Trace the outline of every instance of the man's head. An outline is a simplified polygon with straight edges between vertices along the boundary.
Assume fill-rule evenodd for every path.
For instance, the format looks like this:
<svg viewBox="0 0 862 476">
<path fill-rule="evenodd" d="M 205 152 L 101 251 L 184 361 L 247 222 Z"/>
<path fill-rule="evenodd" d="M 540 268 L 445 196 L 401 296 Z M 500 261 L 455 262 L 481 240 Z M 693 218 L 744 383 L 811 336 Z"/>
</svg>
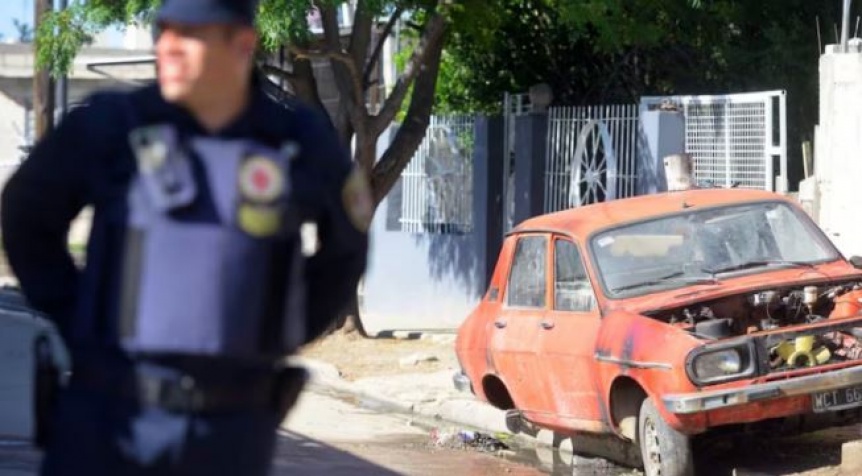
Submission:
<svg viewBox="0 0 862 476">
<path fill-rule="evenodd" d="M 253 23 L 257 0 L 165 0 L 156 18 L 158 33 L 155 45 L 157 74 L 162 94 L 167 101 L 182 104 L 192 104 L 209 100 L 219 95 L 246 85 L 250 79 L 257 38 Z"/>
</svg>

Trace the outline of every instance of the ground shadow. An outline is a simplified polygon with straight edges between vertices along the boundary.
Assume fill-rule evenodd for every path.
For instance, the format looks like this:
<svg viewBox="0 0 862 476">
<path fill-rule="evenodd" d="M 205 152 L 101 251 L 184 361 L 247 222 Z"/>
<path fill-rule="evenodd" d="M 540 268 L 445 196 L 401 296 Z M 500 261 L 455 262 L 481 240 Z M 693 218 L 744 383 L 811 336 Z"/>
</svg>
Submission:
<svg viewBox="0 0 862 476">
<path fill-rule="evenodd" d="M 454 279 L 466 293 L 477 297 L 481 294 L 482 280 L 482 274 L 479 268 L 479 258 L 481 251 L 475 236 L 475 231 L 463 233 L 428 233 L 415 236 L 415 242 L 428 244 L 428 264 L 431 277 L 439 281 L 450 279 Z"/>
<path fill-rule="evenodd" d="M 862 434 L 862 426 L 857 424 L 789 437 L 781 437 L 779 433 L 773 435 L 726 438 L 707 444 L 703 444 L 699 451 L 696 463 L 700 474 L 708 476 L 731 476 L 736 468 L 767 475 L 789 475 L 824 467 L 840 465 L 842 443 L 859 439 Z"/>
<path fill-rule="evenodd" d="M 362 475 L 397 475 L 397 473 L 351 454 L 321 442 L 293 433 L 281 431 L 279 437 L 270 475 L 275 476 L 302 475 L 319 476 Z M 37 476 L 42 458 L 42 452 L 25 441 L 0 441 L 0 476 Z"/>
</svg>

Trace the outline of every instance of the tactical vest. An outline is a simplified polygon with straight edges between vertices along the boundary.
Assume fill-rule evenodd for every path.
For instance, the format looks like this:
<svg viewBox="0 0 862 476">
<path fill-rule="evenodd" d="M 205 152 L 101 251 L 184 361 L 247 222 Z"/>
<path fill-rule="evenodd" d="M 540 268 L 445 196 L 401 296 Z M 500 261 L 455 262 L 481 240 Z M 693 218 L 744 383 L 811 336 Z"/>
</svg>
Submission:
<svg viewBox="0 0 862 476">
<path fill-rule="evenodd" d="M 130 353 L 207 355 L 245 359 L 280 355 L 294 349 L 303 340 L 305 319 L 303 265 L 298 221 L 292 206 L 290 162 L 298 153 L 298 146 L 289 142 L 279 151 L 247 140 L 225 140 L 197 137 L 181 141 L 173 127 L 161 125 L 134 129 L 129 138 L 139 167 L 128 191 L 128 215 L 120 308 L 120 343 Z"/>
</svg>

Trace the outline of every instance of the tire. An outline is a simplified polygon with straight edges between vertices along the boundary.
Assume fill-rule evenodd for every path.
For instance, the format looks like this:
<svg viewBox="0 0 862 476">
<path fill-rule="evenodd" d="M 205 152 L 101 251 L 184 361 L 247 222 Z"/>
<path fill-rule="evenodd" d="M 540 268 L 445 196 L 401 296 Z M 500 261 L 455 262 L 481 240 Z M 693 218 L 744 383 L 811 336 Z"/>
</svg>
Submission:
<svg viewBox="0 0 862 476">
<path fill-rule="evenodd" d="M 691 476 L 695 475 L 691 441 L 689 437 L 671 428 L 661 416 L 650 398 L 646 398 L 643 402 L 640 409 L 638 427 L 638 442 L 643 460 L 645 476 Z"/>
</svg>

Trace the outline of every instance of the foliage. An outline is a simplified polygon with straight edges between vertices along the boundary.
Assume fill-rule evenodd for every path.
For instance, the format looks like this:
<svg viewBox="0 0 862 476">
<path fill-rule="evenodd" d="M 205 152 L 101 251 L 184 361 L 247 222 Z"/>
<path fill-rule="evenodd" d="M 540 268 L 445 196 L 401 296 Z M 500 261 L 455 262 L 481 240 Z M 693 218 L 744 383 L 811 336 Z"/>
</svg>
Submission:
<svg viewBox="0 0 862 476">
<path fill-rule="evenodd" d="M 504 93 L 524 93 L 533 85 L 544 81 L 552 87 L 556 104 L 635 103 L 642 95 L 665 94 L 711 94 L 780 89 L 787 90 L 789 137 L 801 140 L 810 138 L 818 115 L 818 21 L 824 43 L 834 43 L 833 25 L 840 24 L 840 1 L 816 2 L 801 0 L 546 0 L 491 0 L 498 17 L 482 32 L 454 31 L 450 38 L 437 89 L 436 112 L 498 111 Z M 793 142 L 789 148 L 792 164 L 800 148 Z M 862 6 L 854 5 L 853 19 L 862 12 Z"/>
<path fill-rule="evenodd" d="M 32 42 L 33 38 L 33 29 L 28 23 L 19 21 L 18 19 L 13 19 L 13 25 L 16 31 L 16 40 L 21 43 L 28 43 Z"/>
<path fill-rule="evenodd" d="M 336 109 L 328 111 L 345 144 L 355 142 L 354 158 L 370 175 L 375 203 L 379 203 L 389 190 L 420 143 L 430 116 L 440 57 L 447 29 L 457 22 L 463 23 L 485 7 L 483 0 L 361 0 L 354 2 L 343 0 L 260 0 L 256 24 L 260 35 L 260 67 L 266 80 L 274 76 L 286 80 L 289 92 L 312 104 L 323 108 L 318 81 L 311 63 L 329 62 L 340 97 Z M 76 53 L 99 32 L 110 26 L 137 23 L 151 23 L 153 11 L 160 5 L 160 0 L 91 0 L 72 4 L 67 10 L 53 12 L 43 17 L 37 32 L 37 66 L 49 69 L 55 78 L 68 72 Z M 399 76 L 386 95 L 371 102 L 371 92 L 376 85 L 373 72 L 380 66 L 382 40 L 391 37 L 394 28 L 401 32 Z M 395 119 L 409 124 L 398 131 L 390 145 L 379 158 L 376 149 L 377 139 Z M 344 4 L 354 5 L 351 27 L 345 33 L 338 20 Z M 270 60 L 276 50 L 287 53 L 287 64 L 273 65 Z M 323 31 L 311 29 L 308 16 L 317 13 Z M 270 81 L 266 90 L 282 95 L 286 92 Z"/>
</svg>

